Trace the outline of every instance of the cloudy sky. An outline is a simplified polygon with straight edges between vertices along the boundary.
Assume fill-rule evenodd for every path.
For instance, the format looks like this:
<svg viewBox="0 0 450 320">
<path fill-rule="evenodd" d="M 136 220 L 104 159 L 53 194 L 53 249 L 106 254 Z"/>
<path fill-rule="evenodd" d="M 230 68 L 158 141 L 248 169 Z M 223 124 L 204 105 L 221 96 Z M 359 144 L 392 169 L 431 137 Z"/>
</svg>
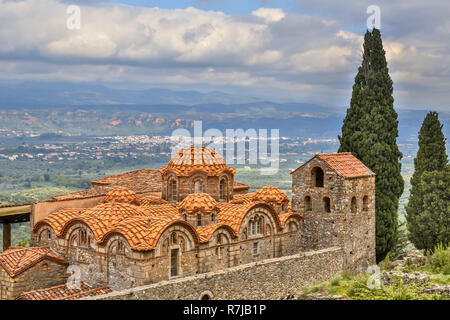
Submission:
<svg viewBox="0 0 450 320">
<path fill-rule="evenodd" d="M 381 10 L 381 29 L 395 91 L 396 107 L 445 110 L 450 110 L 450 2 L 446 0 L 427 1 L 417 0 L 400 1 L 330 0 L 163 0 L 159 1 L 141 0 L 0 0 L 0 82 L 35 81 L 68 81 L 102 83 L 113 87 L 136 88 L 158 87 L 179 90 L 220 91 L 276 101 L 312 102 L 341 107 L 348 106 L 354 76 L 361 59 L 362 38 L 366 29 L 367 7 L 375 3 Z M 66 11 L 70 5 L 78 5 L 81 10 L 81 29 L 67 29 L 67 21 L 73 16 Z"/>
</svg>

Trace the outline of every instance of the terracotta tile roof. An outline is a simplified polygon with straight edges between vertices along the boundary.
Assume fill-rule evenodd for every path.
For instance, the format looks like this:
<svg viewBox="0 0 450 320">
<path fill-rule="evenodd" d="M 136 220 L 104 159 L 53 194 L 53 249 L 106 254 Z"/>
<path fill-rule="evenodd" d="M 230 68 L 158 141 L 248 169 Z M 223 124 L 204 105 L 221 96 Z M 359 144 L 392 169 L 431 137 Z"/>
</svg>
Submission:
<svg viewBox="0 0 450 320">
<path fill-rule="evenodd" d="M 58 237 L 62 235 L 63 229 L 67 222 L 80 216 L 83 210 L 75 208 L 66 208 L 60 210 L 45 217 L 44 219 L 39 221 L 33 228 L 35 231 L 40 228 L 44 224 L 49 225 L 54 231 Z"/>
<path fill-rule="evenodd" d="M 150 212 L 144 209 L 148 207 L 139 207 L 131 204 L 118 202 L 114 202 L 110 203 L 102 203 L 92 208 L 80 210 L 81 209 L 62 209 L 55 213 L 49 215 L 37 223 L 33 228 L 35 233 L 44 224 L 50 225 L 58 237 L 61 237 L 71 224 L 77 221 L 87 224 L 92 231 L 97 242 L 101 242 L 105 234 L 118 223 L 125 219 L 136 216 L 145 217 L 149 216 Z"/>
<path fill-rule="evenodd" d="M 249 185 L 245 184 L 235 181 L 233 186 L 233 190 L 236 191 L 249 190 Z"/>
<path fill-rule="evenodd" d="M 235 232 L 231 227 L 226 224 L 222 223 L 218 222 L 220 223 L 211 224 L 206 226 L 196 228 L 197 234 L 198 232 L 200 242 L 208 242 L 212 239 L 211 238 L 215 231 L 221 228 L 225 228 L 226 229 L 230 232 L 233 237 L 237 237 Z"/>
<path fill-rule="evenodd" d="M 175 205 L 176 204 L 171 204 L 167 203 L 167 204 L 156 205 L 150 206 L 145 207 L 145 211 L 147 212 L 150 217 L 158 218 L 162 218 L 179 219 L 180 217 L 179 212 Z"/>
<path fill-rule="evenodd" d="M 91 184 L 94 186 L 100 185 L 105 186 L 105 185 L 109 186 L 116 187 L 120 186 L 128 188 L 137 193 L 148 192 L 156 192 L 161 191 L 161 187 L 162 179 L 161 175 L 157 169 L 140 169 L 142 170 L 137 170 L 109 176 L 107 177 L 91 181 Z"/>
<path fill-rule="evenodd" d="M 192 193 L 194 194 L 189 194 L 186 198 L 181 201 L 177 207 L 181 211 L 185 212 L 189 214 L 196 214 L 200 212 L 204 214 L 209 214 L 217 208 L 217 201 L 213 197 L 206 193 Z"/>
<path fill-rule="evenodd" d="M 284 229 L 286 221 L 291 217 L 295 217 L 299 219 L 303 218 L 304 217 L 300 214 L 292 211 L 287 211 L 289 212 L 283 213 L 278 215 L 280 222 L 281 225 Z"/>
<path fill-rule="evenodd" d="M 280 204 L 284 202 L 288 202 L 289 200 L 285 193 L 278 188 L 273 186 L 265 186 L 257 190 L 254 194 L 254 200 L 256 201 L 269 202 L 267 203 L 274 202 Z"/>
<path fill-rule="evenodd" d="M 129 217 L 134 217 L 139 216 L 144 217 L 148 216 L 148 212 L 143 208 L 127 203 L 114 202 L 112 203 L 103 203 L 91 208 L 84 210 L 80 218 L 88 217 L 100 219 L 107 227 L 112 227 L 117 223 Z"/>
<path fill-rule="evenodd" d="M 40 262 L 47 259 L 55 262 L 63 264 L 68 264 L 65 260 L 52 251 L 47 245 L 43 247 L 31 247 L 27 248 L 23 247 L 11 247 L 6 250 L 0 254 L 0 266 L 8 273 L 10 277 L 14 278 L 35 265 Z"/>
<path fill-rule="evenodd" d="M 108 287 L 98 287 L 100 288 L 96 288 L 89 290 L 79 292 L 65 298 L 59 299 L 57 300 L 76 300 L 89 297 L 111 293 L 113 291 Z"/>
<path fill-rule="evenodd" d="M 213 149 L 203 146 L 192 146 L 192 147 L 180 150 L 168 163 L 167 167 L 162 167 L 159 171 L 163 174 L 172 171 L 178 176 L 189 176 L 195 171 L 199 170 L 206 173 L 209 176 L 216 176 L 226 171 L 234 175 L 236 171 L 233 167 L 228 167 L 222 156 Z"/>
<path fill-rule="evenodd" d="M 235 204 L 249 203 L 254 201 L 254 193 L 248 193 L 244 194 L 239 194 L 233 195 L 233 199 L 229 202 Z"/>
<path fill-rule="evenodd" d="M 168 202 L 160 197 L 153 196 L 149 195 L 151 196 L 146 196 L 140 199 L 141 205 L 142 206 L 150 206 L 158 204 L 167 204 Z"/>
<path fill-rule="evenodd" d="M 106 195 L 112 188 L 108 186 L 96 186 L 96 187 L 84 190 L 77 191 L 65 194 L 63 194 L 52 196 L 52 199 L 57 200 L 68 200 L 77 199 L 92 198 Z"/>
<path fill-rule="evenodd" d="M 80 285 L 80 289 L 69 289 L 66 284 L 58 285 L 53 287 L 26 292 L 17 297 L 16 300 L 74 300 L 79 299 L 85 297 L 99 295 L 109 293 L 113 291 L 108 287 L 92 288 L 85 283 L 81 281 Z"/>
<path fill-rule="evenodd" d="M 281 225 L 278 216 L 270 205 L 262 202 L 252 202 L 243 204 L 221 203 L 217 203 L 220 210 L 218 217 L 218 221 L 225 224 L 229 226 L 238 234 L 240 228 L 243 220 L 249 211 L 258 206 L 264 207 L 270 211 L 279 229 L 281 229 Z"/>
<path fill-rule="evenodd" d="M 115 226 L 108 234 L 120 233 L 126 238 L 131 248 L 137 251 L 146 251 L 154 249 L 162 233 L 170 226 L 176 224 L 182 224 L 191 232 L 196 242 L 200 241 L 194 228 L 187 222 L 181 219 L 162 218 L 162 217 L 157 218 L 153 217 L 150 218 L 136 217 L 125 220 Z M 109 236 L 106 234 L 105 239 Z"/>
<path fill-rule="evenodd" d="M 344 152 L 342 153 L 318 154 L 314 157 L 298 168 L 291 173 L 295 172 L 297 170 L 313 159 L 317 158 L 323 161 L 333 170 L 345 178 L 355 178 L 369 176 L 375 176 L 375 173 L 367 167 L 358 159 L 349 152 Z"/>
<path fill-rule="evenodd" d="M 118 188 L 120 187 L 118 187 L 113 190 L 107 193 L 107 195 L 102 199 L 101 203 L 115 203 L 113 202 L 121 203 L 126 203 L 135 205 L 139 206 L 140 205 L 140 201 L 136 195 L 136 193 L 124 187 Z"/>
</svg>

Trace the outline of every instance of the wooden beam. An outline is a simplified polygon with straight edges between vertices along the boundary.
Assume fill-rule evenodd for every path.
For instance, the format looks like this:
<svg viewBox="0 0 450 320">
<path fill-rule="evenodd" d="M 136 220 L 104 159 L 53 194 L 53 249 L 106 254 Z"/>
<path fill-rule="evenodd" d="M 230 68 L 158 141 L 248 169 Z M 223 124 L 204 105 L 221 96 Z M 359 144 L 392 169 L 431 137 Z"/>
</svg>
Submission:
<svg viewBox="0 0 450 320">
<path fill-rule="evenodd" d="M 8 216 L 13 215 L 23 214 L 32 212 L 32 206 L 31 204 L 29 205 L 20 205 L 14 206 L 0 207 L 0 217 Z"/>
<path fill-rule="evenodd" d="M 11 245 L 11 224 L 7 223 L 3 223 L 3 250 L 4 250 L 8 249 Z"/>
</svg>

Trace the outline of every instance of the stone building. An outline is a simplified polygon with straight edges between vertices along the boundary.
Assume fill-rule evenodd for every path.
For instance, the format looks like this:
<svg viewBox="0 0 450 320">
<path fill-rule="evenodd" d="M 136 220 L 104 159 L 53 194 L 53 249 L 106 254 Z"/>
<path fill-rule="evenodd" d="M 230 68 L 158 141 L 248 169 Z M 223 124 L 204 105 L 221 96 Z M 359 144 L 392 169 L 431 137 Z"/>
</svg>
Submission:
<svg viewBox="0 0 450 320">
<path fill-rule="evenodd" d="M 319 154 L 292 172 L 292 204 L 284 192 L 273 186 L 266 186 L 253 193 L 248 193 L 249 186 L 234 181 L 235 169 L 228 166 L 219 154 L 207 147 L 191 147 L 178 152 L 166 166 L 158 170 L 145 169 L 94 180 L 91 189 L 65 195 L 55 196 L 53 200 L 36 204 L 33 209 L 32 222 L 32 244 L 36 246 L 48 246 L 71 265 L 79 268 L 81 279 L 91 287 L 108 287 L 115 290 L 158 283 L 162 281 L 217 271 L 308 251 L 341 246 L 344 253 L 339 259 L 347 269 L 361 270 L 375 259 L 375 242 L 374 173 L 349 153 Z"/>
<path fill-rule="evenodd" d="M 375 264 L 375 174 L 360 161 L 350 153 L 337 153 L 335 154 L 318 154 L 297 169 L 292 172 L 292 210 L 303 214 L 302 250 L 317 250 L 337 245 L 344 247 L 344 264 L 353 270 L 360 271 L 366 270 L 368 264 Z"/>
<path fill-rule="evenodd" d="M 19 247 L 11 247 L 0 254 L 0 300 L 9 300 L 14 298 L 27 291 L 48 287 L 57 284 L 64 283 L 68 277 L 67 270 L 68 264 L 64 259 L 57 255 L 48 247 L 33 247 L 29 248 Z"/>
</svg>

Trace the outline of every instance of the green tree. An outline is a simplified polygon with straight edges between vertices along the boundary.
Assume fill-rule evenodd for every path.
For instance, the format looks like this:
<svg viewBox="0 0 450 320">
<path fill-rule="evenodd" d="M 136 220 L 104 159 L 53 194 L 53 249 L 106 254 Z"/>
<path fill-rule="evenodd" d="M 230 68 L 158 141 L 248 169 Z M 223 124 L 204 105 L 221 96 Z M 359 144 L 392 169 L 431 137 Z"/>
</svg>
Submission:
<svg viewBox="0 0 450 320">
<path fill-rule="evenodd" d="M 429 112 L 426 116 L 419 132 L 418 151 L 414 162 L 415 170 L 411 180 L 411 188 L 409 200 L 406 209 L 407 226 L 409 231 L 409 240 L 419 249 L 424 249 L 430 252 L 437 243 L 436 239 L 441 237 L 436 236 L 437 229 L 433 219 L 439 219 L 437 213 L 434 212 L 437 206 L 446 206 L 442 203 L 443 199 L 434 204 L 427 203 L 426 199 L 429 199 L 439 195 L 439 191 L 438 182 L 445 184 L 446 173 L 438 173 L 446 170 L 448 160 L 446 152 L 445 143 L 446 139 L 442 131 L 442 126 L 439 121 L 437 112 Z M 425 180 L 433 184 L 429 186 L 424 186 Z M 425 173 L 433 173 L 431 176 L 427 174 L 425 178 Z M 443 211 L 448 215 L 449 211 Z"/>
<path fill-rule="evenodd" d="M 431 253 L 436 246 L 440 244 L 447 246 L 450 241 L 450 165 L 445 170 L 428 172 L 427 170 L 421 175 L 418 187 L 419 199 L 419 207 L 413 211 L 408 211 L 416 214 L 413 219 L 414 223 L 409 223 L 410 239 L 418 249 L 424 249 L 426 253 Z"/>
<path fill-rule="evenodd" d="M 396 243 L 398 219 L 397 213 L 401 194 L 403 193 L 404 183 L 401 173 L 401 162 L 402 154 L 397 147 L 398 127 L 397 113 L 394 109 L 393 83 L 390 77 L 380 32 L 375 28 L 371 31 L 367 31 L 364 38 L 362 63 L 355 78 L 350 106 L 343 123 L 342 134 L 339 138 L 340 144 L 339 152 L 351 152 L 373 171 L 377 174 L 376 179 L 376 256 L 378 262 L 383 260 Z"/>
</svg>

